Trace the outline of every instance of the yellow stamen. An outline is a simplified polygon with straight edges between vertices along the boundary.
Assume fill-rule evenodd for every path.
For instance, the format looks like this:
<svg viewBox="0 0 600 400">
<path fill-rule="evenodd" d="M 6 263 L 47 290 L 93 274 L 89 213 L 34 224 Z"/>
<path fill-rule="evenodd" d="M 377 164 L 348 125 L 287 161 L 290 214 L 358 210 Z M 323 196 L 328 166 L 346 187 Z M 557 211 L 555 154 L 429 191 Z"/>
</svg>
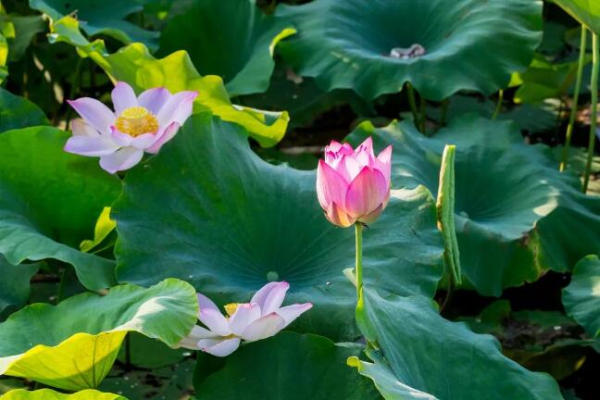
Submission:
<svg viewBox="0 0 600 400">
<path fill-rule="evenodd" d="M 225 310 L 229 316 L 233 316 L 233 315 L 236 311 L 239 305 L 239 303 L 231 303 L 224 306 Z"/>
<path fill-rule="evenodd" d="M 155 133 L 158 131 L 159 125 L 157 118 L 147 109 L 143 107 L 136 106 L 125 109 L 117 119 L 115 123 L 116 128 L 121 132 L 129 135 L 133 137 L 148 133 Z"/>
</svg>

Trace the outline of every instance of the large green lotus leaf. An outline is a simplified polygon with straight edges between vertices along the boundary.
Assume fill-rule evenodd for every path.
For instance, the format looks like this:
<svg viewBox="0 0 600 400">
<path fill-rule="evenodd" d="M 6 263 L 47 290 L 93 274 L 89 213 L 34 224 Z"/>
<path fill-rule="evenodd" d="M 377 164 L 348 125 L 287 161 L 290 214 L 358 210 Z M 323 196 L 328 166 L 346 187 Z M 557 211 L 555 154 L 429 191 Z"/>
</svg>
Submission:
<svg viewBox="0 0 600 400">
<path fill-rule="evenodd" d="M 15 95 L 0 87 L 0 132 L 27 127 L 45 125 L 50 125 L 43 111 L 38 106 L 26 99 Z"/>
<path fill-rule="evenodd" d="M 357 345 L 337 345 L 327 338 L 314 335 L 302 335 L 290 332 L 285 332 L 271 339 L 247 345 L 228 358 L 223 368 L 207 377 L 202 383 L 196 386 L 198 400 L 236 400 L 242 398 L 248 400 L 303 400 L 307 399 L 318 400 L 373 400 L 381 398 L 370 381 L 355 373 L 346 364 L 346 358 L 360 354 L 362 347 Z"/>
<path fill-rule="evenodd" d="M 30 7 L 46 14 L 56 21 L 74 13 L 81 22 L 82 29 L 89 35 L 106 34 L 126 44 L 134 42 L 142 42 L 152 48 L 156 48 L 159 33 L 146 30 L 126 20 L 129 15 L 143 10 L 143 6 L 135 1 L 76 0 L 29 0 Z"/>
<path fill-rule="evenodd" d="M 194 288 L 185 282 L 173 279 L 169 279 L 147 289 L 131 285 L 116 286 L 105 296 L 89 293 L 74 296 L 55 306 L 42 303 L 33 304 L 10 316 L 0 327 L 0 374 L 26 378 L 66 390 L 78 390 L 97 387 L 109 371 L 116 357 L 127 332 L 134 331 L 174 346 L 189 333 L 197 319 L 198 306 Z"/>
<path fill-rule="evenodd" d="M 581 325 L 583 326 L 588 334 L 593 337 L 600 337 L 600 259 L 596 256 L 589 256 L 582 259 L 574 268 L 570 284 L 563 291 L 563 302 L 566 312 Z"/>
<path fill-rule="evenodd" d="M 78 277 L 86 287 L 94 290 L 108 287 L 115 283 L 114 274 L 114 262 L 91 254 L 82 253 L 77 249 L 81 240 L 92 236 L 95 221 L 104 207 L 110 205 L 119 194 L 121 187 L 119 179 L 102 171 L 95 160 L 66 153 L 62 150 L 69 133 L 50 127 L 34 127 L 20 130 L 14 130 L 0 134 L 0 251 L 10 263 L 16 265 L 25 260 L 37 260 L 51 258 L 72 264 L 76 269 Z"/>
<path fill-rule="evenodd" d="M 175 138 L 141 168 L 134 169 L 126 176 L 123 194 L 112 208 L 119 236 L 115 249 L 118 262 L 118 281 L 148 285 L 170 276 L 188 280 L 201 292 L 221 303 L 248 301 L 254 292 L 271 280 L 287 280 L 291 285 L 286 303 L 313 301 L 315 307 L 299 319 L 301 329 L 347 339 L 355 333 L 353 318 L 356 292 L 343 275 L 343 270 L 354 265 L 354 231 L 333 226 L 325 218 L 316 198 L 315 171 L 297 171 L 285 165 L 274 166 L 260 159 L 249 147 L 246 132 L 235 125 L 205 116 L 193 116 Z M 364 231 L 365 282 L 379 282 L 380 287 L 395 293 L 419 293 L 433 297 L 439 280 L 443 245 L 436 224 L 434 202 L 427 190 L 421 186 L 414 190 L 393 191 L 390 204 L 380 219 Z"/>
<path fill-rule="evenodd" d="M 564 63 L 553 64 L 547 60 L 545 56 L 536 53 L 535 57 L 527 70 L 521 73 L 514 73 L 509 86 L 514 87 L 519 87 L 514 96 L 515 103 L 535 103 L 550 98 L 556 98 L 564 96 L 572 85 L 576 76 L 578 65 L 578 60 Z M 585 64 L 591 62 L 591 55 L 585 58 Z"/>
<path fill-rule="evenodd" d="M 432 138 L 424 137 L 410 122 L 394 123 L 385 128 L 375 129 L 371 123 L 363 123 L 348 137 L 351 142 L 358 143 L 373 134 L 377 148 L 394 144 L 392 179 L 396 187 L 414 187 L 422 183 L 436 194 L 441 155 L 446 144 L 456 144 L 456 227 L 464 274 L 481 294 L 499 296 L 504 288 L 535 280 L 548 268 L 563 272 L 572 268 L 581 257 L 600 250 L 600 199 L 587 197 L 579 192 L 580 183 L 574 176 L 559 173 L 550 150 L 543 146 L 527 146 L 516 128 L 509 121 L 491 121 L 471 114 L 454 120 L 447 128 L 442 129 Z"/>
<path fill-rule="evenodd" d="M 366 318 L 370 325 L 369 340 L 377 342 L 378 350 L 367 352 L 374 364 L 362 363 L 354 359 L 349 360 L 350 364 L 358 367 L 359 371 L 372 378 L 386 399 L 486 399 L 532 399 L 541 400 L 562 399 L 558 385 L 548 374 L 530 372 L 515 362 L 503 356 L 498 341 L 491 336 L 476 334 L 469 330 L 466 324 L 447 321 L 435 310 L 431 300 L 421 297 L 383 296 L 374 289 L 365 289 L 365 308 L 357 313 L 357 318 Z"/>
<path fill-rule="evenodd" d="M 596 34 L 600 34 L 600 3 L 596 0 L 550 0 L 557 4 L 583 25 L 584 25 Z"/>
<path fill-rule="evenodd" d="M 1 397 L 2 400 L 127 400 L 126 398 L 116 394 L 100 392 L 95 390 L 90 389 L 71 394 L 67 394 L 56 392 L 50 389 L 44 389 L 33 391 L 29 391 L 22 389 L 14 390 Z"/>
<path fill-rule="evenodd" d="M 39 270 L 39 264 L 24 264 L 15 266 L 10 263 L 2 256 L 0 256 L 0 313 L 10 306 L 21 306 L 29 299 L 30 291 L 30 279 Z"/>
<path fill-rule="evenodd" d="M 165 55 L 178 50 L 187 50 L 193 63 L 202 75 L 219 75 L 226 84 L 227 91 L 233 96 L 265 92 L 269 86 L 269 81 L 275 65 L 273 53 L 279 41 L 297 32 L 283 21 L 264 14 L 256 5 L 254 0 L 197 0 L 189 3 L 189 6 L 179 10 L 180 13 L 171 19 L 161 35 L 159 54 Z"/>
<path fill-rule="evenodd" d="M 506 86 L 513 72 L 525 69 L 529 64 L 542 37 L 542 2 L 537 0 L 462 0 L 450 1 L 374 0 L 367 2 L 360 0 L 318 0 L 307 5 L 279 7 L 276 15 L 292 21 L 300 33 L 279 45 L 284 59 L 301 75 L 315 77 L 321 86 L 329 90 L 337 88 L 351 88 L 365 98 L 372 99 L 384 94 L 400 92 L 405 82 L 409 82 L 428 99 L 441 101 L 460 90 L 472 90 L 488 94 Z M 401 58 L 392 56 L 393 52 L 408 53 L 412 45 L 420 45 L 425 54 Z"/>
<path fill-rule="evenodd" d="M 196 100 L 195 111 L 211 112 L 222 119 L 244 126 L 255 140 L 264 147 L 271 147 L 280 141 L 285 133 L 289 119 L 288 112 L 264 112 L 232 104 L 221 78 L 213 75 L 202 77 L 195 68 L 187 52 L 177 51 L 161 59 L 157 59 L 151 55 L 146 46 L 140 43 L 135 43 L 123 48 L 111 55 L 107 54 L 102 41 L 98 40 L 91 43 L 81 35 L 76 19 L 66 17 L 51 25 L 51 42 L 66 42 L 75 46 L 81 55 L 90 57 L 114 80 L 126 81 L 138 92 L 150 88 L 163 86 L 174 92 L 185 90 L 196 90 L 200 93 Z"/>
</svg>

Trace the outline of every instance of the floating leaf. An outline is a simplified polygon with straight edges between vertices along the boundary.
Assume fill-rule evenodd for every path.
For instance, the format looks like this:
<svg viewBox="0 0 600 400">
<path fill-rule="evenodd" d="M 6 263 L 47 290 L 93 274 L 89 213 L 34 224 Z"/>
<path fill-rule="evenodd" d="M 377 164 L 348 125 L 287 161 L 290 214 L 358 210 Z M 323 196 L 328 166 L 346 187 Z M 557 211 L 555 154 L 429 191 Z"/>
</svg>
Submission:
<svg viewBox="0 0 600 400">
<path fill-rule="evenodd" d="M 444 320 L 434 309 L 431 300 L 420 297 L 381 296 L 377 291 L 365 288 L 365 316 L 370 322 L 376 335 L 369 340 L 377 343 L 379 349 L 366 352 L 374 363 L 359 363 L 353 359 L 349 363 L 359 366 L 359 371 L 372 378 L 386 399 L 493 399 L 513 398 L 523 400 L 534 399 L 539 400 L 562 399 L 558 385 L 548 374 L 530 372 L 513 361 L 503 356 L 499 344 L 492 336 L 476 334 L 470 331 L 464 323 L 457 323 Z M 468 384 L 464 383 L 468 376 Z"/>
<path fill-rule="evenodd" d="M 0 313 L 10 306 L 21 306 L 29 299 L 30 291 L 30 279 L 39 270 L 39 264 L 24 264 L 15 266 L 10 263 L 2 256 L 0 256 Z"/>
<path fill-rule="evenodd" d="M 143 6 L 135 1 L 109 1 L 87 0 L 29 0 L 30 7 L 48 15 L 55 21 L 75 13 L 81 24 L 82 29 L 89 35 L 103 34 L 114 38 L 126 44 L 134 42 L 143 42 L 149 47 L 156 49 L 159 33 L 146 30 L 126 20 L 129 15 L 143 10 Z"/>
<path fill-rule="evenodd" d="M 101 170 L 96 160 L 69 154 L 63 151 L 63 146 L 69 134 L 51 127 L 35 127 L 21 130 L 14 130 L 0 134 L 0 203 L 0 252 L 14 265 L 26 260 L 56 259 L 73 265 L 81 282 L 88 288 L 95 290 L 111 286 L 114 282 L 114 262 L 94 255 L 82 253 L 76 249 L 82 239 L 91 236 L 95 220 L 105 206 L 110 205 L 119 194 L 121 186 L 119 180 Z"/>
<path fill-rule="evenodd" d="M 84 38 L 79 31 L 77 23 L 73 18 L 66 17 L 50 26 L 53 32 L 49 39 L 54 42 L 66 42 L 75 46 L 82 55 L 91 57 L 114 80 L 126 81 L 138 92 L 150 88 L 163 86 L 173 92 L 185 90 L 196 90 L 200 93 L 196 100 L 195 112 L 211 112 L 224 120 L 236 123 L 246 128 L 252 137 L 264 147 L 273 146 L 281 140 L 285 133 L 289 119 L 287 112 L 264 112 L 232 104 L 220 77 L 211 75 L 202 77 L 194 67 L 186 51 L 178 51 L 160 59 L 154 58 L 143 44 L 136 43 L 123 48 L 111 55 L 107 54 L 103 43 L 98 40 L 91 43 Z"/>
<path fill-rule="evenodd" d="M 115 250 L 117 256 L 119 281 L 148 285 L 170 276 L 188 280 L 201 292 L 221 303 L 248 301 L 254 292 L 271 280 L 287 280 L 291 286 L 287 300 L 291 303 L 314 302 L 314 308 L 299 319 L 296 326 L 303 330 L 348 338 L 356 333 L 352 315 L 355 302 L 355 290 L 344 278 L 342 271 L 354 264 L 353 230 L 336 228 L 326 220 L 317 200 L 315 185 L 316 171 L 298 171 L 284 165 L 274 166 L 263 161 L 251 151 L 245 132 L 237 126 L 204 116 L 193 116 L 176 137 L 142 167 L 127 173 L 124 194 L 112 208 L 119 236 Z M 440 277 L 443 246 L 436 224 L 434 201 L 426 190 L 421 187 L 414 190 L 393 191 L 390 203 L 380 219 L 369 227 L 364 236 L 364 283 L 375 282 L 383 289 L 398 293 L 421 293 L 433 297 Z"/>
<path fill-rule="evenodd" d="M 396 187 L 414 187 L 422 183 L 435 193 L 438 185 L 438 176 L 443 148 L 447 144 L 456 144 L 456 201 L 455 208 L 456 228 L 463 273 L 481 294 L 499 296 L 504 288 L 535 280 L 548 268 L 558 271 L 570 270 L 582 256 L 600 250 L 600 199 L 585 196 L 579 192 L 580 184 L 574 176 L 560 173 L 549 149 L 542 146 L 531 146 L 524 144 L 522 137 L 510 122 L 492 121 L 471 115 L 453 120 L 449 127 L 442 129 L 432 138 L 425 138 L 410 122 L 394 123 L 385 128 L 377 129 L 369 123 L 363 123 L 348 137 L 352 143 L 360 143 L 367 136 L 374 136 L 376 146 L 382 148 L 390 144 L 394 145 L 392 180 Z"/>
<path fill-rule="evenodd" d="M 72 394 L 64 394 L 48 389 L 44 389 L 33 391 L 29 391 L 22 389 L 11 391 L 2 397 L 2 400 L 128 400 L 120 395 L 109 393 L 105 393 L 94 390 L 85 390 Z"/>
<path fill-rule="evenodd" d="M 346 358 L 360 354 L 361 346 L 353 345 L 344 346 L 335 344 L 329 339 L 314 335 L 302 335 L 290 332 L 284 332 L 271 339 L 246 345 L 227 358 L 224 367 L 206 378 L 196 388 L 202 399 L 236 400 L 241 398 L 249 400 L 298 400 L 313 399 L 344 400 L 367 400 L 380 398 L 371 383 L 353 372 L 346 364 Z M 244 382 L 244 384 L 230 384 L 233 382 Z"/>
<path fill-rule="evenodd" d="M 26 99 L 15 95 L 0 87 L 0 132 L 27 127 L 45 125 L 50 125 L 43 111 L 38 106 Z"/>
<path fill-rule="evenodd" d="M 566 312 L 570 316 L 583 326 L 588 334 L 593 337 L 600 337 L 600 259 L 596 256 L 588 256 L 583 259 L 576 265 L 572 275 L 571 282 L 567 287 L 563 289 L 563 302 Z"/>
<path fill-rule="evenodd" d="M 269 86 L 269 81 L 275 65 L 273 54 L 275 47 L 281 40 L 297 32 L 284 22 L 266 15 L 257 7 L 254 0 L 201 0 L 192 2 L 169 21 L 161 36 L 159 54 L 166 55 L 177 50 L 186 50 L 195 66 L 202 75 L 219 75 L 223 80 L 231 96 L 265 92 Z"/>
<path fill-rule="evenodd" d="M 339 88 L 353 89 L 363 97 L 371 100 L 383 94 L 400 92 L 405 82 L 409 82 L 428 99 L 441 101 L 460 90 L 472 90 L 490 94 L 506 86 L 513 72 L 525 69 L 532 59 L 534 49 L 539 45 L 542 35 L 542 2 L 529 0 L 490 0 L 424 1 L 417 4 L 411 0 L 375 0 L 367 2 L 360 0 L 319 0 L 305 5 L 279 7 L 276 15 L 291 21 L 297 27 L 299 34 L 282 43 L 279 47 L 284 59 L 301 75 L 316 78 L 318 84 L 328 90 Z"/>
<path fill-rule="evenodd" d="M 10 316 L 8 320 L 0 325 L 0 336 L 4 339 L 0 344 L 0 374 L 26 378 L 66 390 L 78 390 L 97 387 L 109 371 L 127 332 L 134 331 L 162 341 L 171 346 L 176 345 L 192 328 L 197 318 L 198 307 L 195 291 L 189 284 L 173 279 L 169 279 L 147 289 L 131 285 L 116 286 L 105 296 L 87 293 L 72 297 L 55 306 L 40 303 L 29 306 Z"/>
</svg>

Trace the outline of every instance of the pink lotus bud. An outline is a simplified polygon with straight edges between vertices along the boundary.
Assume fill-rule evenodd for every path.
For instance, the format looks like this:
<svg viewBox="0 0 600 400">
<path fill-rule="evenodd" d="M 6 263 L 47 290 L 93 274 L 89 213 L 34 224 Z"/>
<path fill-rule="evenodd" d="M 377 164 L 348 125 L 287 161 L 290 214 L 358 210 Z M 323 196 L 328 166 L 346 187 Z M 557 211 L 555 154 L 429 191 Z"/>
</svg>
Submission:
<svg viewBox="0 0 600 400">
<path fill-rule="evenodd" d="M 325 148 L 325 159 L 319 161 L 317 173 L 317 190 L 319 203 L 323 209 L 328 220 L 334 224 L 343 227 L 348 227 L 358 222 L 368 224 L 375 221 L 388 203 L 390 192 L 390 182 L 392 146 L 387 147 L 376 158 L 373 151 L 372 140 L 369 136 L 355 151 L 348 143 L 341 144 L 335 141 Z"/>
</svg>

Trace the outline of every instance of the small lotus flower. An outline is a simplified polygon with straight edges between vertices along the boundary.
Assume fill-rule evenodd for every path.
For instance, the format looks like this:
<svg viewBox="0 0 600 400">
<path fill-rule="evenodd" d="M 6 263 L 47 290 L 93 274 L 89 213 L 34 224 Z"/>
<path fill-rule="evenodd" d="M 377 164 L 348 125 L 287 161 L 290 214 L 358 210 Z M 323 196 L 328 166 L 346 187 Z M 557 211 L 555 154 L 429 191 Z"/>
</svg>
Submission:
<svg viewBox="0 0 600 400">
<path fill-rule="evenodd" d="M 200 310 L 197 318 L 205 327 L 196 325 L 188 336 L 179 343 L 179 347 L 202 351 L 220 357 L 224 357 L 234 352 L 240 345 L 242 341 L 251 342 L 268 338 L 273 336 L 286 327 L 303 313 L 313 307 L 311 303 L 297 304 L 281 307 L 289 286 L 288 282 L 270 282 L 253 295 L 250 303 L 239 304 L 235 303 L 224 306 L 229 317 L 224 316 L 213 302 L 202 294 L 197 293 Z"/>
<path fill-rule="evenodd" d="M 348 143 L 341 144 L 335 141 L 325 148 L 325 159 L 319 161 L 317 173 L 317 191 L 319 203 L 323 209 L 328 220 L 334 224 L 343 227 L 348 227 L 358 222 L 366 224 L 374 222 L 387 205 L 390 194 L 390 182 L 392 146 L 387 147 L 376 158 L 373 151 L 372 138 L 368 137 L 355 151 Z"/>
<path fill-rule="evenodd" d="M 115 111 L 112 111 L 98 100 L 84 97 L 68 102 L 83 119 L 72 120 L 71 129 L 74 135 L 65 144 L 65 151 L 89 157 L 100 157 L 100 166 L 110 173 L 129 169 L 141 161 L 144 152 L 153 154 L 158 152 L 165 143 L 174 137 L 180 127 L 192 113 L 193 103 L 198 93 L 193 91 L 183 91 L 172 95 L 166 88 L 155 88 L 147 90 L 137 97 L 131 87 L 126 82 L 118 82 L 111 93 Z"/>
</svg>

